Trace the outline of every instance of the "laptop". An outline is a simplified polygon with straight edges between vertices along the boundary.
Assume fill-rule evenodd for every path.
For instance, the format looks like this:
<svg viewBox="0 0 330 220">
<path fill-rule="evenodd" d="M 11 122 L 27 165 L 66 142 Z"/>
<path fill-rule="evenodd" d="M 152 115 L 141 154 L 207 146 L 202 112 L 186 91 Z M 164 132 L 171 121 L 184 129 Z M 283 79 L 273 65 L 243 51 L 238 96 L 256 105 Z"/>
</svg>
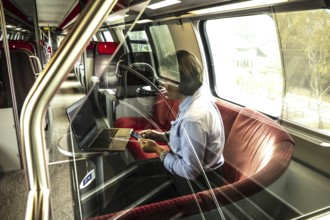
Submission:
<svg viewBox="0 0 330 220">
<path fill-rule="evenodd" d="M 91 105 L 87 97 L 84 97 L 71 105 L 67 107 L 66 111 L 68 118 L 71 123 L 71 128 L 79 149 L 83 151 L 124 151 L 129 140 L 132 129 L 120 128 L 98 128 L 95 116 Z"/>
</svg>

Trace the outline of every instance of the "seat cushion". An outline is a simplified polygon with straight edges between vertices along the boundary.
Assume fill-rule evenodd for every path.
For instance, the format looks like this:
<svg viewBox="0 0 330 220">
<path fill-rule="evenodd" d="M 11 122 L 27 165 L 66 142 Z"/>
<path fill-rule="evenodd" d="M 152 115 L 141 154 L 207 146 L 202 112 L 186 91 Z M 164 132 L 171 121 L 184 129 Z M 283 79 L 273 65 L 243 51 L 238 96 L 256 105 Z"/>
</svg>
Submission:
<svg viewBox="0 0 330 220">
<path fill-rule="evenodd" d="M 141 130 L 150 129 L 154 129 L 151 119 L 149 119 L 141 117 L 123 117 L 118 119 L 114 122 L 114 126 L 118 128 L 131 128 L 134 130 Z"/>
</svg>

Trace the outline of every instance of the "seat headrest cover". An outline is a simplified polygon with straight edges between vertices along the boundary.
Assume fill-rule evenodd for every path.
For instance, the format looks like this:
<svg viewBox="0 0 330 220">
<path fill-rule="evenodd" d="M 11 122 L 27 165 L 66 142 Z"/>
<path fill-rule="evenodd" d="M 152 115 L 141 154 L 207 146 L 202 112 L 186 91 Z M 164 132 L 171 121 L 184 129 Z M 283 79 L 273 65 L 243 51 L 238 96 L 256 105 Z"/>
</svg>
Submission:
<svg viewBox="0 0 330 220">
<path fill-rule="evenodd" d="M 31 43 L 24 41 L 10 41 L 8 42 L 9 46 L 9 49 L 24 49 L 28 50 L 33 53 L 34 53 L 34 49 L 32 45 L 31 44 Z M 0 44 L 0 48 L 3 48 L 3 43 L 2 40 Z"/>
<path fill-rule="evenodd" d="M 116 50 L 118 46 L 118 43 L 114 42 L 99 42 L 97 45 L 97 50 L 98 54 L 109 55 L 113 55 Z"/>
</svg>

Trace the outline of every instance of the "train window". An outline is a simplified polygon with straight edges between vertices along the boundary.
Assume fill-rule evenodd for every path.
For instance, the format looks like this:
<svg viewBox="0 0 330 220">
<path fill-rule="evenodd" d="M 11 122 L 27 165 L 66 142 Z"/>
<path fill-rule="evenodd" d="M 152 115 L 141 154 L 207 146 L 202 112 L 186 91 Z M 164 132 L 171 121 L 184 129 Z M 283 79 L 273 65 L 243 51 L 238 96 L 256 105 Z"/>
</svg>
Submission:
<svg viewBox="0 0 330 220">
<path fill-rule="evenodd" d="M 128 37 L 132 48 L 132 52 L 151 52 L 152 50 L 150 46 L 148 38 L 146 33 L 143 29 L 142 31 L 133 31 L 128 33 Z"/>
<path fill-rule="evenodd" d="M 104 31 L 102 32 L 104 39 L 105 37 L 106 42 L 113 42 L 113 39 L 109 31 L 107 30 L 108 31 Z"/>
<path fill-rule="evenodd" d="M 213 68 L 215 79 L 215 87 L 220 97 L 226 99 L 244 106 L 248 106 L 266 113 L 275 117 L 280 117 L 283 87 L 282 67 L 275 23 L 272 18 L 267 15 L 255 15 L 251 16 L 223 19 L 210 20 L 206 22 L 205 31 L 208 41 L 212 59 Z"/>
<path fill-rule="evenodd" d="M 267 14 L 242 17 L 210 20 L 205 23 L 205 32 L 208 43 L 214 74 L 214 83 L 216 91 L 220 97 L 242 105 L 251 107 L 275 117 L 280 117 L 285 120 L 324 134 L 330 135 L 330 83 L 329 66 L 330 54 L 330 40 L 328 36 L 330 13 L 328 9 L 314 10 L 278 13 L 273 18 Z"/>
<path fill-rule="evenodd" d="M 156 49 L 157 57 L 160 59 L 164 57 L 168 54 L 176 50 L 175 49 L 174 43 L 173 43 L 171 34 L 167 25 L 159 25 L 157 26 L 152 26 L 150 29 L 150 30 L 154 44 Z"/>
<path fill-rule="evenodd" d="M 330 10 L 324 9 L 313 10 L 284 13 L 279 13 L 276 15 L 279 33 L 281 39 L 283 62 L 285 68 L 286 82 L 286 91 L 283 106 L 283 112 L 282 117 L 289 121 L 297 123 L 306 127 L 325 134 L 330 135 L 330 76 L 329 72 L 330 68 L 330 40 L 329 36 L 330 24 Z"/>
<path fill-rule="evenodd" d="M 103 35 L 102 32 L 98 31 L 99 32 L 96 32 L 93 38 L 94 39 L 95 38 L 97 42 L 104 42 L 105 40 Z"/>
</svg>

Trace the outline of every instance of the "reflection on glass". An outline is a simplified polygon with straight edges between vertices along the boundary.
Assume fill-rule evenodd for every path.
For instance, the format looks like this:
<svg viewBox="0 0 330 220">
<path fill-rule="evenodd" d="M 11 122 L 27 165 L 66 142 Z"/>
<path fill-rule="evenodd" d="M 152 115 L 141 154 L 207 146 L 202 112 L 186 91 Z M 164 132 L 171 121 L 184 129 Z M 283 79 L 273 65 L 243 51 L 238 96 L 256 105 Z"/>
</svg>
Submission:
<svg viewBox="0 0 330 220">
<path fill-rule="evenodd" d="M 330 66 L 330 40 L 329 36 L 330 24 L 330 15 L 329 10 L 316 10 L 314 11 L 303 11 L 287 13 L 281 13 L 277 14 L 277 20 L 282 46 L 282 53 L 286 77 L 286 91 L 283 109 L 283 118 L 300 124 L 312 129 L 316 129 L 329 135 L 330 133 L 330 76 L 329 72 Z"/>
</svg>

